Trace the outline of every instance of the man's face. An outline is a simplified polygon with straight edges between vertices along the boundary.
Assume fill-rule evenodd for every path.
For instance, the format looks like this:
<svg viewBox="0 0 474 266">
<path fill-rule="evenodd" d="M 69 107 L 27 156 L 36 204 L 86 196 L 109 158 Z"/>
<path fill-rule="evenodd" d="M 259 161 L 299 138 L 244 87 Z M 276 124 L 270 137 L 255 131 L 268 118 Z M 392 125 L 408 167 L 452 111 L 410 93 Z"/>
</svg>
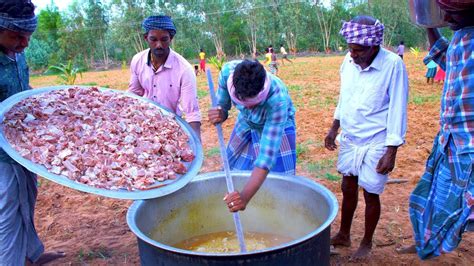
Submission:
<svg viewBox="0 0 474 266">
<path fill-rule="evenodd" d="M 356 44 L 348 44 L 350 55 L 355 63 L 363 67 L 367 67 L 371 62 L 374 56 L 377 51 L 374 46 L 364 46 Z"/>
<path fill-rule="evenodd" d="M 23 32 L 17 32 L 4 29 L 6 30 L 0 30 L 0 48 L 6 53 L 19 53 L 23 52 L 26 47 L 28 46 L 30 38 L 32 34 L 33 33 Z"/>
<path fill-rule="evenodd" d="M 453 30 L 455 31 L 465 27 L 472 26 L 474 26 L 474 16 L 472 15 L 474 11 L 474 9 L 470 9 L 472 10 L 457 11 L 453 11 L 443 10 L 445 11 L 445 15 L 444 20 L 449 23 L 449 27 Z"/>
<path fill-rule="evenodd" d="M 171 43 L 172 38 L 169 32 L 165 30 L 151 30 L 146 34 L 145 35 L 145 39 L 147 42 L 152 52 L 155 57 L 160 58 L 167 57 L 170 51 L 169 47 Z"/>
</svg>

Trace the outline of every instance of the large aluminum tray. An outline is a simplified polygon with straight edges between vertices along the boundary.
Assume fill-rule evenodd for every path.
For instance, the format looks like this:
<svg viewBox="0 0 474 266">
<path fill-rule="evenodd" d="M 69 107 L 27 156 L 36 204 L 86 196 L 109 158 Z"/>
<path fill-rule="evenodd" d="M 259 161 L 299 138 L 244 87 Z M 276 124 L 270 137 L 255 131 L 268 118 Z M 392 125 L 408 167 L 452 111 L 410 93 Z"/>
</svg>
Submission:
<svg viewBox="0 0 474 266">
<path fill-rule="evenodd" d="M 169 114 L 175 117 L 177 122 L 189 137 L 189 144 L 195 155 L 195 159 L 191 162 L 185 164 L 188 173 L 179 176 L 174 180 L 167 180 L 163 182 L 157 182 L 153 185 L 162 184 L 167 184 L 161 187 L 147 190 L 138 190 L 132 191 L 124 190 L 112 190 L 94 187 L 74 181 L 64 176 L 51 173 L 43 166 L 35 163 L 21 156 L 10 144 L 4 135 L 3 126 L 0 126 L 0 145 L 5 151 L 9 155 L 16 161 L 31 171 L 39 175 L 57 183 L 80 191 L 91 193 L 113 198 L 137 200 L 140 199 L 148 199 L 160 197 L 175 192 L 190 182 L 198 173 L 202 165 L 203 157 L 202 146 L 197 136 L 191 127 L 182 119 L 170 111 L 148 99 L 127 92 L 116 90 L 112 91 L 123 94 L 133 98 L 152 103 L 158 106 L 163 114 Z M 14 105 L 22 100 L 31 96 L 57 90 L 65 89 L 73 87 L 82 87 L 86 88 L 91 86 L 77 86 L 72 85 L 68 86 L 56 86 L 46 87 L 25 91 L 14 95 L 3 101 L 0 105 L 0 122 L 3 124 L 4 116 Z M 100 88 L 100 90 L 113 90 L 106 88 Z"/>
</svg>

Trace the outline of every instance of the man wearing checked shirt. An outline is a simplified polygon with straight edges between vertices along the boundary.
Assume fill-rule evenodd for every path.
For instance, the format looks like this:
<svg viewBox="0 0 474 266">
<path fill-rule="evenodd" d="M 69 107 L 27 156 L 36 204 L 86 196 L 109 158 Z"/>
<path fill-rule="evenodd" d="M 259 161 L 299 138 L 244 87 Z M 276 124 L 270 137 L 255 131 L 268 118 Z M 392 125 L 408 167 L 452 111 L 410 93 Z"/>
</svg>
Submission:
<svg viewBox="0 0 474 266">
<path fill-rule="evenodd" d="M 214 124 L 225 122 L 233 104 L 239 112 L 227 149 L 227 154 L 230 168 L 237 170 L 252 170 L 251 177 L 241 192 L 234 191 L 226 195 L 224 199 L 230 211 L 234 212 L 244 210 L 251 199 L 266 179 L 267 174 L 271 171 L 291 175 L 295 175 L 296 163 L 296 136 L 294 115 L 295 110 L 285 84 L 277 77 L 265 71 L 264 67 L 257 61 L 243 60 L 245 61 L 232 61 L 224 65 L 219 75 L 219 86 L 217 91 L 218 107 L 209 110 L 208 115 L 210 122 Z"/>
<path fill-rule="evenodd" d="M 429 28 L 427 32 L 432 48 L 424 61 L 434 60 L 446 73 L 446 78 L 441 99 L 440 122 L 440 130 L 434 141 L 433 148 L 426 164 L 426 169 L 410 197 L 409 206 L 410 218 L 413 226 L 415 245 L 399 250 L 403 252 L 416 252 L 421 259 L 427 259 L 455 249 L 461 241 L 462 235 L 465 231 L 472 231 L 474 226 L 474 173 L 473 169 L 474 155 L 474 18 L 474 0 L 437 0 L 438 4 L 446 13 L 445 20 L 455 32 L 450 43 L 442 37 L 437 29 Z"/>
</svg>

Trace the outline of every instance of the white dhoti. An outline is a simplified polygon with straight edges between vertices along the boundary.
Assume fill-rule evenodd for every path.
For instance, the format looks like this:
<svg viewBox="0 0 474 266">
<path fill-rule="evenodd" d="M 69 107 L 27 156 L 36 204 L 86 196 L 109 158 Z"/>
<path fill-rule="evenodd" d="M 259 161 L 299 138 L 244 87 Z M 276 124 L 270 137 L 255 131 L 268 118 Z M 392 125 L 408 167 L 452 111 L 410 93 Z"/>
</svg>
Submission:
<svg viewBox="0 0 474 266">
<path fill-rule="evenodd" d="M 358 185 L 364 188 L 367 192 L 375 194 L 381 194 L 388 179 L 388 175 L 383 175 L 376 172 L 376 168 L 379 161 L 386 151 L 385 138 L 374 140 L 369 142 L 359 143 L 350 139 L 342 134 L 340 134 L 337 139 L 338 139 L 340 146 L 337 165 L 337 170 L 345 176 L 358 176 Z"/>
</svg>

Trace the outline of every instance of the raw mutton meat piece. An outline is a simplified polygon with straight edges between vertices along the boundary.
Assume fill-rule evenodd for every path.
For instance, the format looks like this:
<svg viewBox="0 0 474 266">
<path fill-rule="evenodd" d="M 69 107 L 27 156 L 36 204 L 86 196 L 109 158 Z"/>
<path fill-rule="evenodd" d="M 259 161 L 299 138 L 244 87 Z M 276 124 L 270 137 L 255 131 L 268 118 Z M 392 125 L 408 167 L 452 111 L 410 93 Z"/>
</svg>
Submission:
<svg viewBox="0 0 474 266">
<path fill-rule="evenodd" d="M 114 190 L 121 189 L 133 190 L 144 189 L 158 181 L 177 178 L 177 174 L 183 174 L 188 170 L 183 163 L 194 160 L 194 154 L 188 144 L 188 137 L 173 117 L 162 113 L 158 106 L 112 91 L 100 91 L 96 88 L 75 88 L 57 90 L 24 99 L 11 108 L 6 114 L 2 125 L 6 137 L 11 145 L 25 158 L 37 164 L 45 166 L 49 172 L 95 187 Z"/>
</svg>

